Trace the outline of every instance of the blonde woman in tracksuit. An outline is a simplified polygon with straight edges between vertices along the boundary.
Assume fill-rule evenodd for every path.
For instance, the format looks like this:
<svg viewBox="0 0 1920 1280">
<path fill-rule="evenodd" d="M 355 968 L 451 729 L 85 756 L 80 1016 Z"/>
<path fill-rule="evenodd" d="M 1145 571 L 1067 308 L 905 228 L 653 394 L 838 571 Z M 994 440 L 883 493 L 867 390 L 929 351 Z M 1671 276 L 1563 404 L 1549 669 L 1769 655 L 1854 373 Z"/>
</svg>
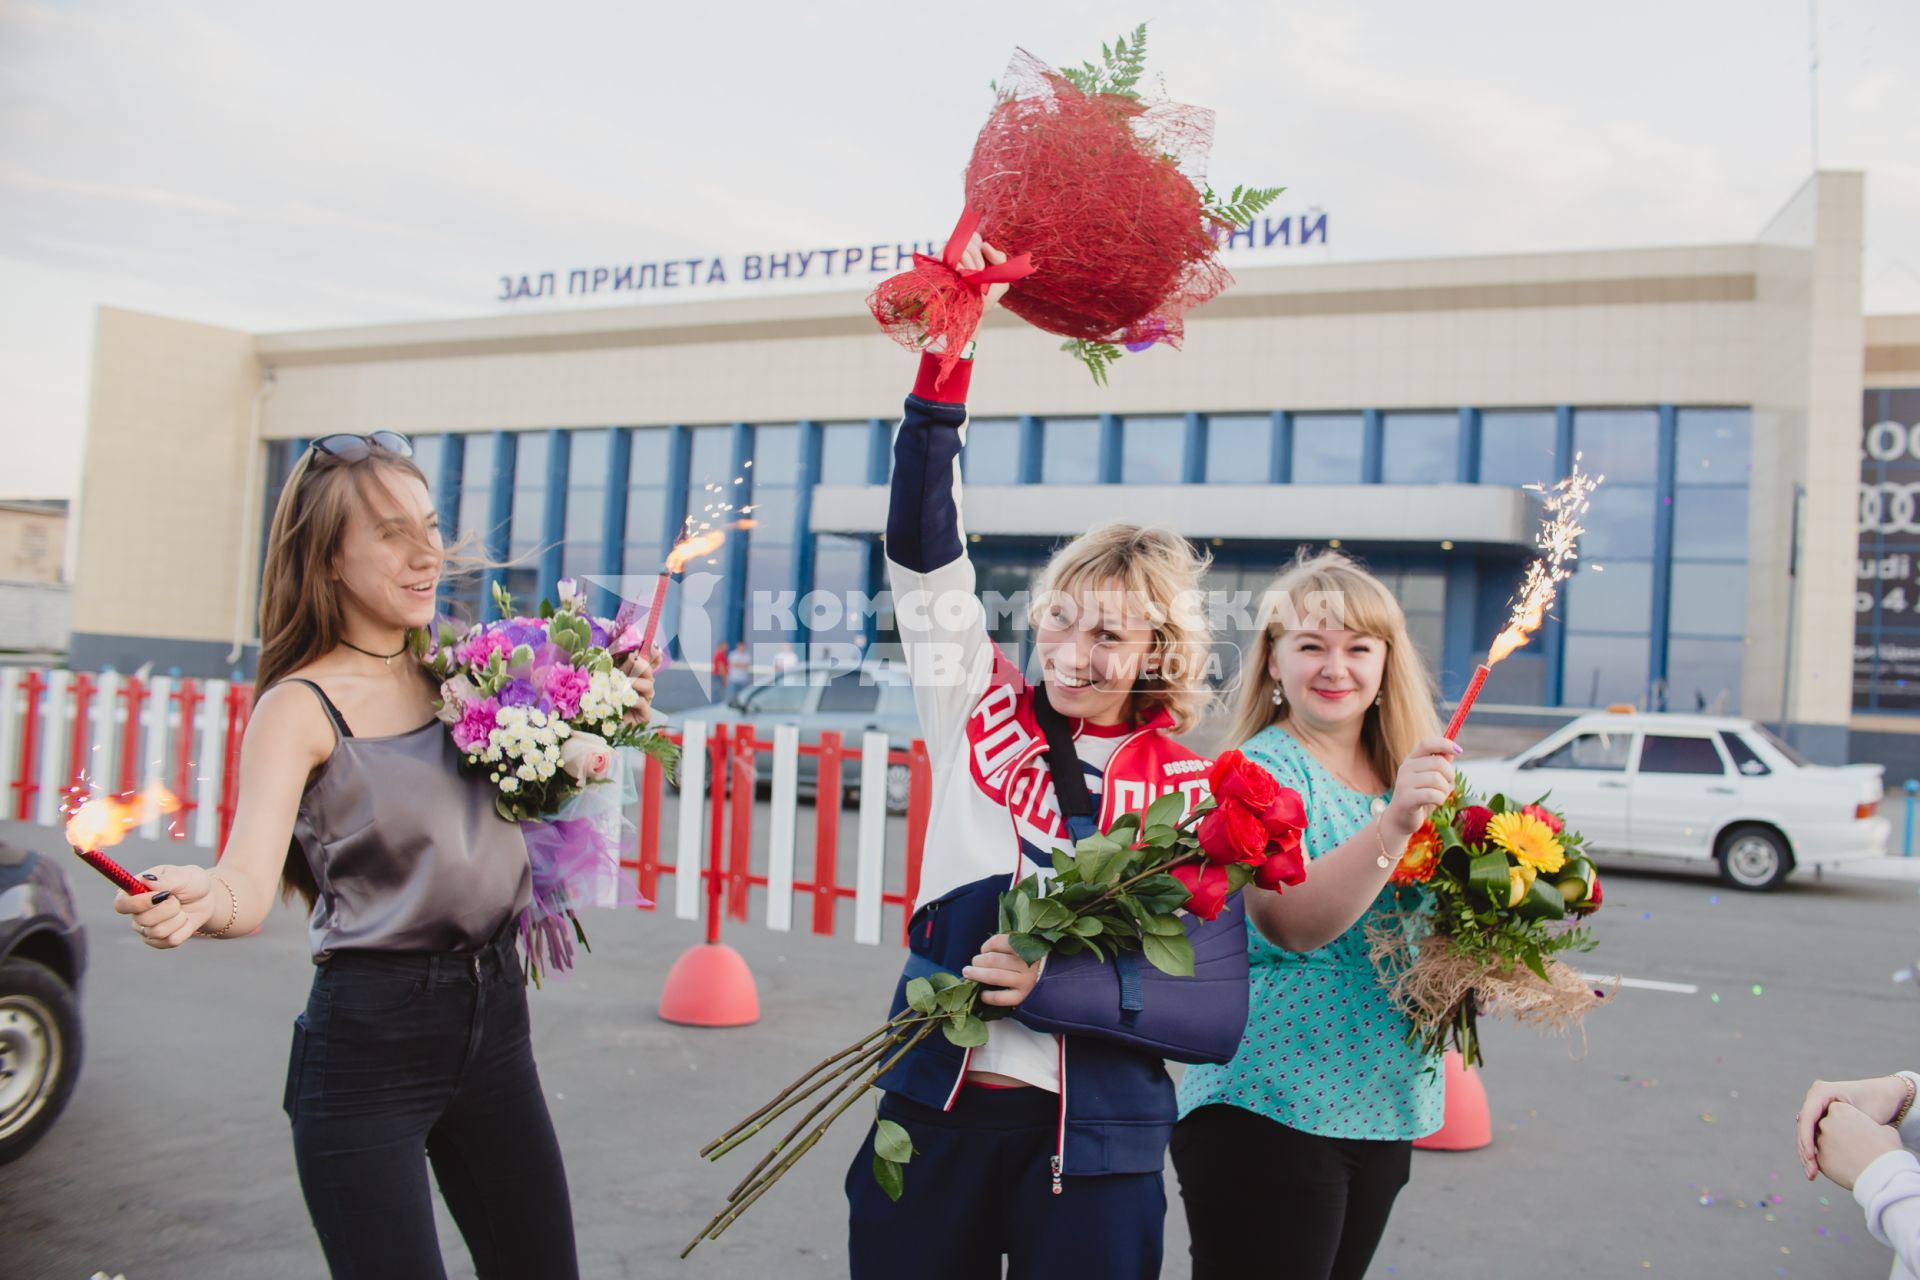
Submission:
<svg viewBox="0 0 1920 1280">
<path fill-rule="evenodd" d="M 1247 1002 L 1246 923 L 1237 895 L 1212 923 L 1189 922 L 1198 960 L 1193 978 L 1168 979 L 1131 954 L 1103 963 L 1086 954 L 1025 965 L 996 931 L 998 895 L 1029 874 L 1050 871 L 1049 852 L 1175 790 L 1199 803 L 1209 764 L 1170 736 L 1190 727 L 1208 696 L 1202 678 L 1207 636 L 1196 605 L 1203 560 L 1174 532 L 1121 524 L 1098 527 L 1059 551 L 1041 574 L 1030 615 L 1041 682 L 1032 685 L 989 638 L 960 519 L 959 456 L 964 444 L 970 359 L 939 381 L 937 356 L 925 356 L 897 438 L 886 546 L 896 616 L 932 761 L 934 791 L 918 907 L 910 922 L 909 956 L 891 1004 L 899 1012 L 908 979 L 943 969 L 988 986 L 983 1002 L 1007 1011 L 975 1050 L 929 1036 L 882 1078 L 881 1115 L 905 1125 L 916 1148 L 897 1204 L 875 1184 L 871 1133 L 848 1173 L 852 1275 L 968 1280 L 1045 1274 L 1098 1274 L 1110 1280 L 1158 1275 L 1166 1203 L 1161 1174 L 1177 1104 L 1163 1060 L 1227 1061 L 1241 1039 Z M 1002 258 L 975 238 L 962 267 Z M 933 1212 L 967 1229 L 928 1237 Z M 1076 814 L 1082 781 L 1090 810 Z"/>
</svg>

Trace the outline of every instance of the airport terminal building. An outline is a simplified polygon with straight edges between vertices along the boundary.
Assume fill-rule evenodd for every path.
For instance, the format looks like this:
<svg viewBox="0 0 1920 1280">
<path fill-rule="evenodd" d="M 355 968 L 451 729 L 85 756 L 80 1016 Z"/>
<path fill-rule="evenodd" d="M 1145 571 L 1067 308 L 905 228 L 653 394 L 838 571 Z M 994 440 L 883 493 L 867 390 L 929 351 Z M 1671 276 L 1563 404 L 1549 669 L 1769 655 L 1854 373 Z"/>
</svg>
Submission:
<svg viewBox="0 0 1920 1280">
<path fill-rule="evenodd" d="M 965 517 L 983 588 L 1012 595 L 1063 538 L 1115 517 L 1168 523 L 1211 553 L 1214 592 L 1258 591 L 1299 546 L 1339 544 L 1394 586 L 1446 697 L 1456 696 L 1503 618 L 1538 529 L 1538 499 L 1522 486 L 1554 482 L 1574 463 L 1606 477 L 1587 520 L 1580 568 L 1536 642 L 1497 668 L 1476 714 L 1548 722 L 1605 704 L 1728 710 L 1780 725 L 1811 757 L 1920 767 L 1920 437 L 1920 316 L 1862 316 L 1862 174 L 1825 172 L 1813 177 L 1757 236 L 1708 245 L 1404 261 L 1235 267 L 1236 287 L 1189 317 L 1185 348 L 1128 355 L 1100 388 L 1050 338 L 1003 314 L 984 328 L 972 392 Z M 854 289 L 259 335 L 112 309 L 100 313 L 74 587 L 71 665 L 223 675 L 246 668 L 266 516 L 292 461 L 316 435 L 386 429 L 409 434 L 448 528 L 476 536 L 523 599 L 565 576 L 651 580 L 685 522 L 748 516 L 682 594 L 708 621 L 683 633 L 684 658 L 698 665 L 721 643 L 885 651 L 889 612 L 833 607 L 880 595 L 890 433 L 913 375 L 913 358 L 880 336 Z"/>
</svg>

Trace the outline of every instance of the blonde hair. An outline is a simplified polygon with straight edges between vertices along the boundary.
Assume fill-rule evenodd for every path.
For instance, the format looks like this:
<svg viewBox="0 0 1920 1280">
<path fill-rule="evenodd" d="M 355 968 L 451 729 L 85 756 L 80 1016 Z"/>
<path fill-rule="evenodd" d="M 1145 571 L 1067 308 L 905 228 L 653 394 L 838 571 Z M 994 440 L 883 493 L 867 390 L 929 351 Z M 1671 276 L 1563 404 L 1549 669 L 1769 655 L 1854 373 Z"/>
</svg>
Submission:
<svg viewBox="0 0 1920 1280">
<path fill-rule="evenodd" d="M 1211 650 L 1211 633 L 1201 601 L 1200 583 L 1211 559 L 1170 528 L 1116 523 L 1099 524 L 1057 551 L 1035 580 L 1028 621 L 1037 627 L 1050 600 L 1060 597 L 1076 598 L 1084 593 L 1121 592 L 1129 606 L 1143 611 L 1154 635 L 1132 692 L 1130 711 L 1138 720 L 1163 707 L 1173 718 L 1172 733 L 1184 733 L 1196 724 L 1212 695 L 1204 677 Z"/>
<path fill-rule="evenodd" d="M 1332 550 L 1315 554 L 1303 548 L 1267 587 L 1262 599 L 1261 625 L 1243 656 L 1229 742 L 1242 744 L 1270 725 L 1285 724 L 1292 716 L 1292 702 L 1276 707 L 1272 700 L 1276 683 L 1269 669 L 1274 647 L 1305 603 L 1336 602 L 1329 625 L 1370 635 L 1386 645 L 1379 706 L 1368 708 L 1362 730 L 1362 747 L 1379 779 L 1391 783 L 1400 763 L 1420 740 L 1440 733 L 1433 678 L 1408 636 L 1403 608 L 1384 584 L 1354 560 Z"/>
</svg>

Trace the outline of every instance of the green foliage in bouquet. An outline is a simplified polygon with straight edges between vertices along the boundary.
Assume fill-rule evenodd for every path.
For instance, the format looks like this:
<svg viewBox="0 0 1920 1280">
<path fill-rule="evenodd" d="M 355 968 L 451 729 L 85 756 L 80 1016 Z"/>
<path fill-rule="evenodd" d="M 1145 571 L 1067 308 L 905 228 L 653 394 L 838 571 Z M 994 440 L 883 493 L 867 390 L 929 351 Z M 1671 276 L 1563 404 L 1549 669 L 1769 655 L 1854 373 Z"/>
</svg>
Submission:
<svg viewBox="0 0 1920 1280">
<path fill-rule="evenodd" d="M 1597 993 L 1557 956 L 1591 950 L 1596 942 L 1582 922 L 1602 905 L 1603 895 L 1595 866 L 1586 854 L 1583 837 L 1540 800 L 1523 805 L 1497 793 L 1479 802 L 1462 777 L 1449 799 L 1412 838 L 1391 880 L 1423 886 L 1431 896 L 1431 910 L 1409 914 L 1398 926 L 1369 928 L 1374 960 L 1388 977 L 1395 1001 L 1414 1021 L 1409 1041 L 1432 1055 L 1453 1047 L 1472 1065 L 1481 1061 L 1477 1022 L 1483 1003 L 1517 1020 L 1564 1032 L 1580 1024 Z"/>
</svg>

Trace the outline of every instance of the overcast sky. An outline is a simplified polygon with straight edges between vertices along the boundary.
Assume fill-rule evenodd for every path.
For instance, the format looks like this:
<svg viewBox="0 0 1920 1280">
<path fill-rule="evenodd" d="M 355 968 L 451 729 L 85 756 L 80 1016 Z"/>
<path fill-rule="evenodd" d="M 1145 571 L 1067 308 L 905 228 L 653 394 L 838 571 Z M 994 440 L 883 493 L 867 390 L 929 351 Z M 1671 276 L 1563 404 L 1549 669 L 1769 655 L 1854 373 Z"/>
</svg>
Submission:
<svg viewBox="0 0 1920 1280">
<path fill-rule="evenodd" d="M 1053 63 L 1076 62 L 1137 21 L 1150 21 L 1150 66 L 1169 97 L 1218 111 L 1213 178 L 1288 186 L 1281 209 L 1326 211 L 1328 242 L 1279 260 L 1350 260 L 1751 239 L 1813 167 L 1807 0 L 1625 0 L 1582 6 L 1496 0 L 1236 3 L 1188 0 L 1159 11 L 1058 0 L 961 6 L 747 0 L 724 4 L 555 3 L 66 3 L 0 0 L 0 497 L 71 495 L 77 489 L 95 306 L 109 303 L 261 332 L 568 304 L 498 302 L 501 274 L 798 248 L 941 236 L 958 210 L 959 174 L 998 75 L 1015 45 Z M 1870 313 L 1920 311 L 1920 5 L 1911 0 L 1820 0 L 1819 164 L 1867 171 L 1866 307 Z"/>
</svg>

